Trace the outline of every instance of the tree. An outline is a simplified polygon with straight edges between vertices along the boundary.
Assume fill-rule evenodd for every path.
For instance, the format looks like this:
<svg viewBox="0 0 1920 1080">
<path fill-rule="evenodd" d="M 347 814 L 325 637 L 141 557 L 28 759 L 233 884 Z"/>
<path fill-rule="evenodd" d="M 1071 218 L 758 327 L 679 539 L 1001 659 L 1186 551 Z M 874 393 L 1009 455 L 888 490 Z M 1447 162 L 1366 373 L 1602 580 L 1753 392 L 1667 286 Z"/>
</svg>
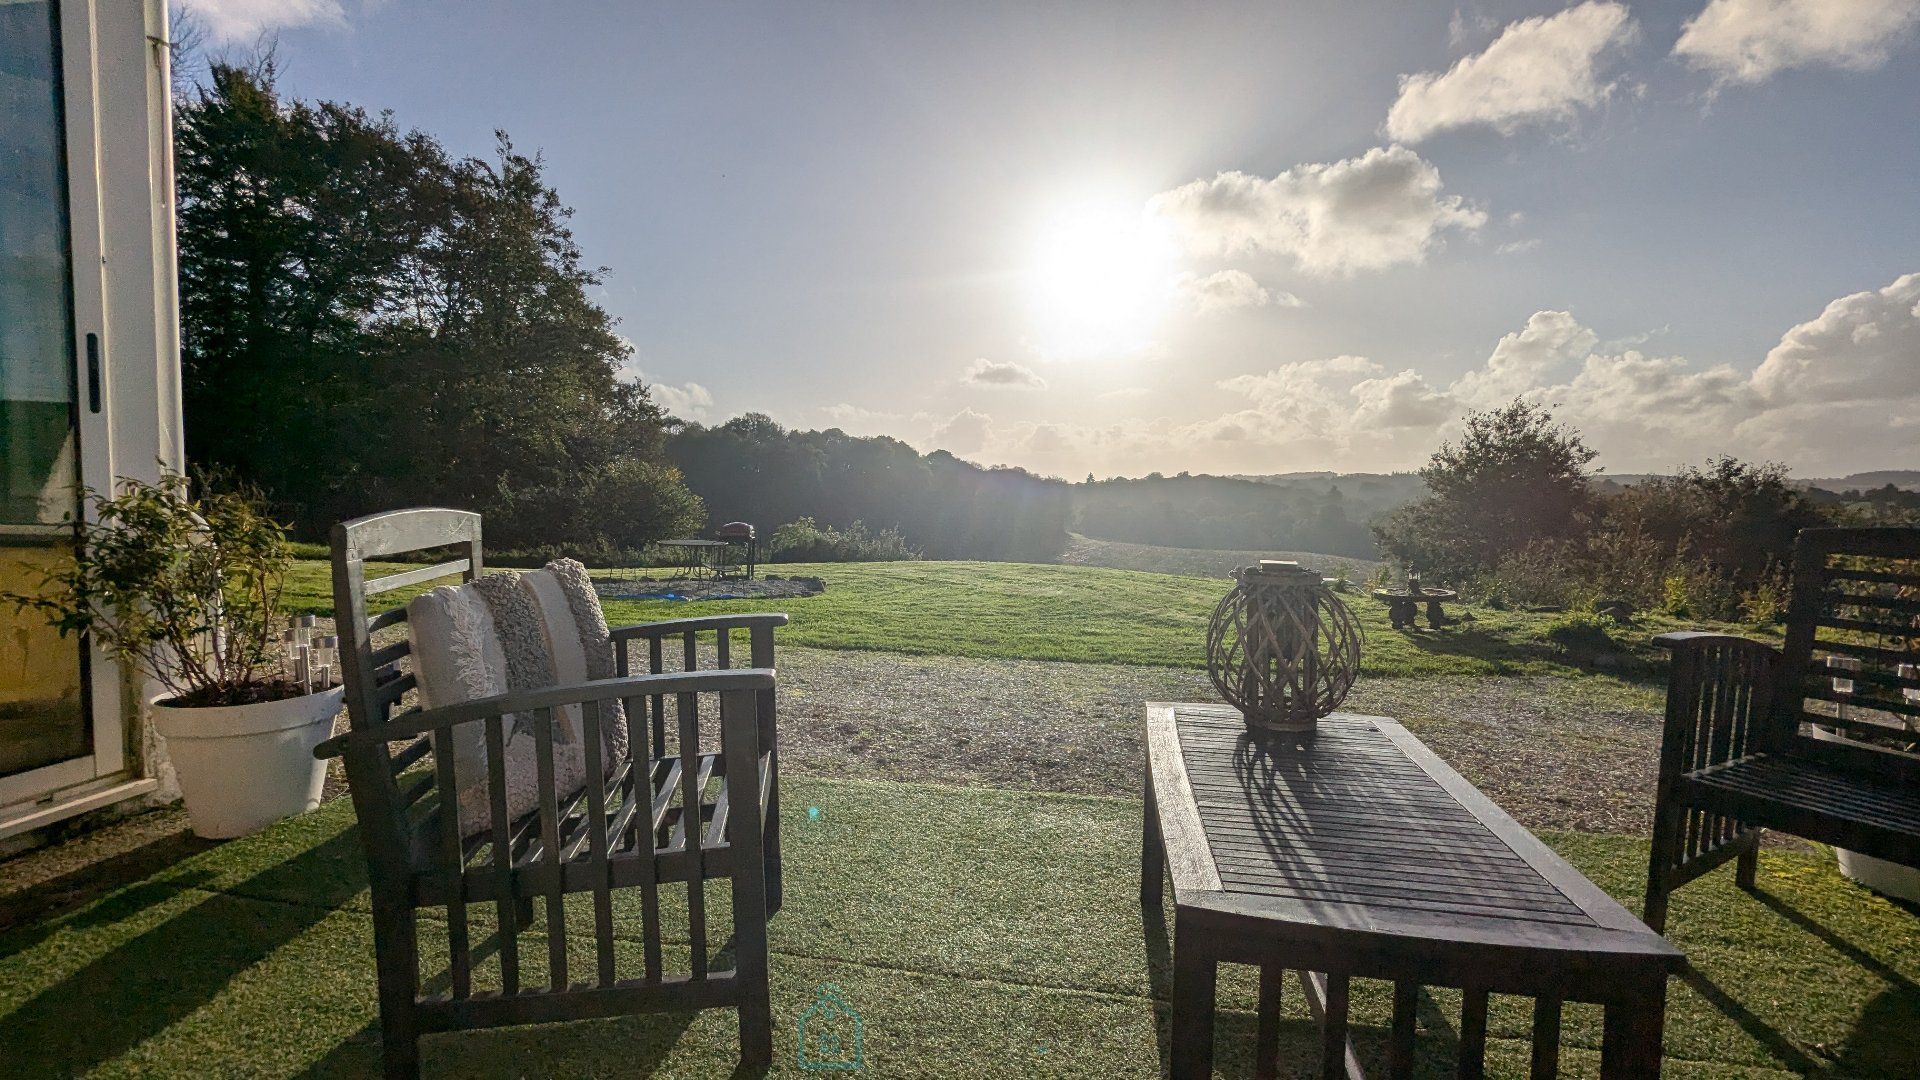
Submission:
<svg viewBox="0 0 1920 1080">
<path fill-rule="evenodd" d="M 1723 454 L 1700 467 L 1687 467 L 1674 477 L 1652 477 L 1608 498 L 1606 508 L 1607 527 L 1619 532 L 1637 531 L 1657 541 L 1667 553 L 1702 561 L 1741 588 L 1750 587 L 1769 571 L 1789 567 L 1794 540 L 1801 529 L 1828 523 L 1829 515 L 1806 492 L 1792 483 L 1783 464 L 1751 464 Z"/>
<path fill-rule="evenodd" d="M 437 503 L 483 510 L 492 541 L 511 547 L 555 546 L 585 555 L 632 547 L 693 526 L 702 510 L 664 455 L 666 417 L 641 386 L 618 378 L 629 349 L 588 294 L 605 273 L 585 266 L 568 224 L 570 212 L 543 179 L 540 160 L 517 152 L 501 133 L 493 159 L 453 158 L 430 136 L 348 105 L 281 100 L 270 60 L 247 67 L 217 64 L 177 111 L 184 392 L 189 458 L 259 484 L 310 537 L 335 520 L 397 505 Z"/>
<path fill-rule="evenodd" d="M 1556 423 L 1549 408 L 1519 399 L 1500 409 L 1469 414 L 1460 442 L 1443 444 L 1420 473 L 1431 494 L 1394 511 L 1373 527 L 1382 551 L 1439 579 L 1460 580 L 1492 570 L 1503 558 L 1535 542 L 1575 538 L 1587 530 L 1594 499 L 1588 467 L 1595 454 L 1570 427 Z"/>
</svg>

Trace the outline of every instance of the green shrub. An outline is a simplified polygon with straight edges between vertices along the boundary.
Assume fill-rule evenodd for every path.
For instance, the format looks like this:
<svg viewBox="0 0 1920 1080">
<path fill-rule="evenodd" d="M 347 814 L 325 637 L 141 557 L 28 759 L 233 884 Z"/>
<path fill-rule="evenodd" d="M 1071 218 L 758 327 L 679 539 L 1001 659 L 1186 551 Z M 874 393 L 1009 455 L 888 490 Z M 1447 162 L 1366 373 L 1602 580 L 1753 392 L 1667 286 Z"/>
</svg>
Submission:
<svg viewBox="0 0 1920 1080">
<path fill-rule="evenodd" d="M 1551 621 L 1545 633 L 1546 638 L 1565 652 L 1577 658 L 1589 658 L 1620 652 L 1620 645 L 1609 632 L 1609 621 L 1606 617 L 1590 612 L 1570 612 Z"/>
<path fill-rule="evenodd" d="M 769 562 L 850 562 L 914 560 L 920 558 L 920 553 L 910 548 L 898 529 L 888 528 L 873 532 L 858 520 L 844 530 L 818 524 L 808 516 L 778 527 L 769 538 Z"/>
<path fill-rule="evenodd" d="M 1788 598 L 1788 589 L 1784 576 L 1776 570 L 1764 576 L 1750 589 L 1742 595 L 1740 602 L 1740 614 L 1745 621 L 1756 626 L 1765 627 L 1776 625 L 1784 621 Z"/>
</svg>

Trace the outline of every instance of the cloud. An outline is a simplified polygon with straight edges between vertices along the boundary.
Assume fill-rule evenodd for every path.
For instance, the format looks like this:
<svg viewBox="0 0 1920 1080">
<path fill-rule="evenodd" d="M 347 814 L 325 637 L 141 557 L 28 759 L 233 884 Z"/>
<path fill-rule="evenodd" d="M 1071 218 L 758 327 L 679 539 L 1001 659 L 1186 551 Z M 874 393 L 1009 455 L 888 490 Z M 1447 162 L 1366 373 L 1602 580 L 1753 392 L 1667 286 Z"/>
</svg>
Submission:
<svg viewBox="0 0 1920 1080">
<path fill-rule="evenodd" d="M 1445 129 L 1485 124 L 1506 135 L 1526 124 L 1571 120 L 1582 109 L 1600 104 L 1616 86 L 1599 78 L 1609 49 L 1631 40 L 1636 26 L 1624 4 L 1589 1 L 1556 14 L 1512 22 L 1483 52 L 1462 58 L 1444 73 L 1428 72 L 1401 77 L 1400 94 L 1390 109 L 1386 123 L 1387 135 L 1400 142 L 1417 142 Z"/>
<path fill-rule="evenodd" d="M 1898 40 L 1920 23 L 1920 3 L 1915 0 L 1713 0 L 1686 24 L 1672 52 L 1692 66 L 1713 73 L 1717 84 L 1761 82 L 1782 70 L 1798 67 L 1827 66 L 1866 71 L 1885 63 Z"/>
<path fill-rule="evenodd" d="M 1372 149 L 1361 156 L 1336 162 L 1298 165 L 1269 179 L 1231 170 L 1155 195 L 1148 204 L 1196 252 L 1214 254 L 1272 253 L 1292 257 L 1302 270 L 1321 276 L 1351 277 L 1355 273 L 1421 263 L 1448 229 L 1471 231 L 1484 225 L 1487 214 L 1456 196 L 1442 196 L 1439 170 L 1409 148 L 1396 146 Z"/>
<path fill-rule="evenodd" d="M 1466 403 L 1482 408 L 1496 406 L 1539 385 L 1553 368 L 1586 354 L 1599 341 L 1594 332 L 1579 324 L 1568 311 L 1540 311 L 1530 316 L 1525 328 L 1501 337 L 1483 367 L 1467 373 L 1454 384 L 1453 392 Z"/>
<path fill-rule="evenodd" d="M 1754 387 L 1767 402 L 1778 407 L 1798 402 L 1825 404 L 1920 400 L 1920 273 L 1904 275 L 1883 289 L 1852 294 L 1831 302 L 1819 317 L 1791 328 L 1771 351 L 1753 375 Z"/>
<path fill-rule="evenodd" d="M 961 379 L 965 385 L 984 388 L 1034 390 L 1044 390 L 1047 385 L 1046 381 L 1030 368 L 1013 361 L 996 361 L 980 358 L 969 365 Z"/>
<path fill-rule="evenodd" d="M 1203 277 L 1185 271 L 1176 278 L 1175 287 L 1183 302 L 1197 314 L 1203 316 L 1224 313 L 1242 308 L 1267 306 L 1302 307 L 1305 303 L 1292 293 L 1267 289 L 1246 272 L 1238 269 L 1226 269 Z"/>
<path fill-rule="evenodd" d="M 1495 249 L 1495 253 L 1503 255 L 1519 254 L 1534 250 L 1540 245 L 1541 241 L 1537 238 L 1528 238 L 1499 244 Z"/>
<path fill-rule="evenodd" d="M 1788 329 L 1755 369 L 1695 362 L 1626 347 L 1631 338 L 1604 343 L 1569 311 L 1542 310 L 1496 341 L 1482 363 L 1448 383 L 1437 382 L 1413 369 L 1393 370 L 1357 354 L 1282 363 L 1265 371 L 1230 377 L 1216 386 L 1237 400 L 1218 414 L 1187 422 L 1154 415 L 1100 427 L 1066 422 L 998 424 L 969 408 L 936 429 L 936 444 L 983 461 L 1006 461 L 1074 475 L 1169 471 L 1268 472 L 1329 467 L 1359 471 L 1409 468 L 1424 460 L 1441 440 L 1456 437 L 1464 414 L 1521 397 L 1550 406 L 1600 453 L 1603 464 L 1616 471 L 1658 470 L 1728 452 L 1748 459 L 1785 461 L 1802 473 L 1837 474 L 1869 468 L 1920 464 L 1920 272 L 1834 301 L 1815 317 Z"/>
<path fill-rule="evenodd" d="M 654 400 L 669 413 L 682 419 L 703 422 L 710 418 L 714 399 L 710 391 L 699 383 L 690 381 L 681 386 L 660 382 L 653 382 L 646 387 Z"/>
<path fill-rule="evenodd" d="M 993 430 L 993 423 L 990 417 L 967 406 L 936 426 L 931 433 L 936 447 L 957 454 L 968 454 L 984 448 Z"/>
<path fill-rule="evenodd" d="M 271 31 L 317 24 L 346 25 L 346 13 L 340 0 L 179 0 L 179 6 L 203 25 L 214 42 L 250 42 Z"/>
</svg>

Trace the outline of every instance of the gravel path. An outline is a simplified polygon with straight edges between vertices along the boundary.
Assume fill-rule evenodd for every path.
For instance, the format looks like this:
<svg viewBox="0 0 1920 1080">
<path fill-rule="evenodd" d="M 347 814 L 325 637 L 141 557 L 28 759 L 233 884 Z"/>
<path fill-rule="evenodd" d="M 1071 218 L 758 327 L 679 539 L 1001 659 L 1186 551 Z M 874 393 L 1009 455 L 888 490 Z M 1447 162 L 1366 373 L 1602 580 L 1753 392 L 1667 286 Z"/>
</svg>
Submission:
<svg viewBox="0 0 1920 1080">
<path fill-rule="evenodd" d="M 781 650 L 781 739 L 786 768 L 809 773 L 1137 796 L 1141 773 L 1141 702 L 1148 700 L 1205 700 L 1214 697 L 1203 673 L 1178 669 L 933 657 L 791 648 Z M 1589 687 L 1564 679 L 1368 679 L 1355 687 L 1344 708 L 1395 717 L 1525 826 L 1634 834 L 1648 830 L 1659 736 L 1659 695 L 1609 682 Z"/>
</svg>

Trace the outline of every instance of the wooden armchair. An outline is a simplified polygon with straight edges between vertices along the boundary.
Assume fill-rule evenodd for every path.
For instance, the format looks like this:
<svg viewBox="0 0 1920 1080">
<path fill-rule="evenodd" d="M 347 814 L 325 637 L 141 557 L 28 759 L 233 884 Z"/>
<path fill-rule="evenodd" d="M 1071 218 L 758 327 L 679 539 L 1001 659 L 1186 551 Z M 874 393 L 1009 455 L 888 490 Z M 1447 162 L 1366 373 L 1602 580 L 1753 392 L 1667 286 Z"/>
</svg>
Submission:
<svg viewBox="0 0 1920 1080">
<path fill-rule="evenodd" d="M 1651 858 L 1643 918 L 1655 930 L 1664 928 L 1669 892 L 1731 859 L 1738 859 L 1737 882 L 1753 888 L 1759 830 L 1767 827 L 1910 866 L 1920 866 L 1920 758 L 1888 745 L 1907 742 L 1920 711 L 1915 663 L 1920 663 L 1920 528 L 1805 529 L 1798 537 L 1784 649 L 1718 633 L 1675 633 L 1655 639 L 1673 651 L 1658 782 Z"/>
<path fill-rule="evenodd" d="M 766 922 L 781 893 L 773 631 L 787 616 L 764 614 L 678 620 L 615 630 L 616 677 L 501 695 L 428 710 L 397 708 L 418 677 L 400 665 L 411 653 L 408 637 L 376 647 L 375 633 L 407 624 L 404 605 L 369 617 L 369 597 L 452 575 L 473 582 L 483 569 L 479 514 L 414 508 L 336 525 L 332 535 L 333 583 L 350 730 L 320 746 L 318 756 L 342 756 L 369 866 L 386 1075 L 418 1076 L 418 1038 L 427 1033 L 657 1011 L 732 1006 L 740 1012 L 742 1064 L 766 1064 L 772 1056 Z M 476 780 L 456 772 L 455 734 L 473 724 L 485 731 L 483 827 L 464 826 L 459 793 Z M 529 723 L 537 764 L 538 806 L 516 816 L 509 813 L 506 740 L 526 736 Z M 705 882 L 731 882 L 733 970 L 710 970 Z M 690 940 L 689 971 L 668 974 L 662 959 L 661 894 L 684 886 Z M 643 956 L 616 955 L 612 893 L 638 889 Z M 556 783 L 556 717 L 576 722 L 574 753 L 584 753 L 583 786 L 569 792 Z M 462 554 L 450 561 L 367 581 L 368 561 L 449 546 Z M 446 963 L 428 965 L 433 993 L 424 992 L 419 910 L 443 913 Z M 546 948 L 523 958 L 520 938 L 533 920 L 536 901 L 544 905 Z M 702 749 L 701 698 L 717 699 L 718 752 Z M 748 631 L 752 667 L 731 669 L 729 630 Z M 719 670 L 697 670 L 697 635 L 716 633 Z M 609 761 L 606 723 L 624 705 L 624 751 Z M 580 922 L 567 920 L 569 895 L 577 912 L 592 911 L 591 961 Z M 645 674 L 631 674 L 628 647 L 643 640 L 649 649 Z M 663 671 L 665 642 L 678 637 L 684 671 Z"/>
</svg>

